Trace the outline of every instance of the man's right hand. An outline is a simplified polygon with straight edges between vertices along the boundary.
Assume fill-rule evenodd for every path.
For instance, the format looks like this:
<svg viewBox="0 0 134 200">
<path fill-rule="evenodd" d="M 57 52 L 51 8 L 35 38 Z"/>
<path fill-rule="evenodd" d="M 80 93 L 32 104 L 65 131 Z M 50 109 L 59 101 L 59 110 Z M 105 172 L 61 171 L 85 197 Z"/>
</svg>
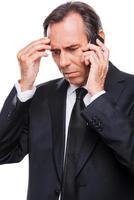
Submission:
<svg viewBox="0 0 134 200">
<path fill-rule="evenodd" d="M 21 75 L 21 79 L 19 82 L 21 87 L 21 91 L 31 90 L 35 81 L 37 75 L 39 71 L 39 69 L 40 61 L 42 57 L 46 57 L 48 56 L 46 52 L 46 50 L 50 50 L 51 48 L 50 43 L 50 39 L 48 38 L 44 38 L 34 41 L 18 52 L 17 56 L 20 66 Z"/>
</svg>

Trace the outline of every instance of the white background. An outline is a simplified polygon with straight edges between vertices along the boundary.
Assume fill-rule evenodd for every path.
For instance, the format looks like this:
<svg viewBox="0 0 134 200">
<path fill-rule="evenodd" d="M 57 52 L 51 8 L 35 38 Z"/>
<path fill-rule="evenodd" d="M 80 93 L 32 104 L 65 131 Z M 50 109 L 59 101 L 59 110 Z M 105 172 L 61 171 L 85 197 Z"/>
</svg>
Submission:
<svg viewBox="0 0 134 200">
<path fill-rule="evenodd" d="M 2 106 L 6 97 L 16 81 L 19 79 L 19 69 L 16 57 L 17 52 L 26 45 L 30 42 L 43 36 L 43 30 L 42 25 L 43 21 L 48 14 L 53 9 L 61 3 L 65 3 L 65 0 L 20 0 L 4 0 L 0 2 L 0 110 Z M 103 26 L 106 36 L 106 44 L 110 51 L 110 60 L 120 69 L 129 73 L 134 73 L 134 27 L 134 11 L 133 0 L 90 0 L 82 1 L 88 3 L 97 11 L 101 18 Z M 17 164 L 12 164 L 4 165 L 0 166 L 0 200 L 25 200 L 27 191 L 28 179 L 28 157 L 26 157 L 21 163 Z M 36 83 L 42 82 L 61 76 L 56 66 L 53 62 L 50 56 L 46 60 L 44 57 L 41 63 L 40 72 L 37 79 Z"/>
</svg>

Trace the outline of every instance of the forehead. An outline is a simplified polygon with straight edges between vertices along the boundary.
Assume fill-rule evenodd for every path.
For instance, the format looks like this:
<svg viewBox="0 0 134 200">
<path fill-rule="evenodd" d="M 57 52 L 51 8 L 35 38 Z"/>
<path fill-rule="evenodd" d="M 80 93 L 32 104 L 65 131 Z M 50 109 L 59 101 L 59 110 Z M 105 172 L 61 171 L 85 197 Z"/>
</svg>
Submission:
<svg viewBox="0 0 134 200">
<path fill-rule="evenodd" d="M 51 45 L 57 45 L 55 46 L 62 44 L 60 43 L 64 43 L 64 45 L 68 45 L 73 42 L 75 43 L 79 42 L 84 38 L 82 37 L 86 37 L 85 29 L 83 20 L 82 19 L 80 15 L 76 13 L 70 13 L 69 15 L 65 17 L 62 21 L 49 25 L 47 34 L 51 41 Z"/>
</svg>

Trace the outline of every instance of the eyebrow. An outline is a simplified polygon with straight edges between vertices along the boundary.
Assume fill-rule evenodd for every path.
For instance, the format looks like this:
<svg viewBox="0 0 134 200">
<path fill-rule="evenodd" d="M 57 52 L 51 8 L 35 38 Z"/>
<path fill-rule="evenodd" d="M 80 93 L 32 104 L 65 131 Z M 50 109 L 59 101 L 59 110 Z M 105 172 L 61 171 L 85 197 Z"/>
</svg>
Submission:
<svg viewBox="0 0 134 200">
<path fill-rule="evenodd" d="M 50 49 L 51 52 L 56 51 L 60 51 L 60 49 L 56 48 L 51 49 L 53 48 Z"/>
<path fill-rule="evenodd" d="M 66 46 L 65 49 L 76 47 L 80 47 L 80 44 L 71 44 L 73 45 Z M 61 49 L 55 48 L 51 48 L 52 53 L 54 51 L 59 51 Z"/>
</svg>

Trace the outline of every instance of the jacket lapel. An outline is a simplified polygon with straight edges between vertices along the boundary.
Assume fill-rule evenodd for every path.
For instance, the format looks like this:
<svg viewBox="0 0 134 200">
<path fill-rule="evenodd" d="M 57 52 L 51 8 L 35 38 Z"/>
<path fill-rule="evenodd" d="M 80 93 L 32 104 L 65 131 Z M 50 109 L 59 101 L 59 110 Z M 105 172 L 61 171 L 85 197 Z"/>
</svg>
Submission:
<svg viewBox="0 0 134 200">
<path fill-rule="evenodd" d="M 109 68 L 108 73 L 106 78 L 105 87 L 106 92 L 108 92 L 110 96 L 111 96 L 114 101 L 115 105 L 116 104 L 124 88 L 125 84 L 125 80 L 123 74 L 122 76 L 122 72 L 120 72 L 110 61 L 109 66 Z"/>
<path fill-rule="evenodd" d="M 117 69 L 110 63 L 109 64 L 109 69 L 106 80 L 105 84 L 105 88 L 106 92 L 108 92 L 113 100 L 114 100 L 115 105 L 117 101 L 124 88 L 124 83 L 125 83 L 124 79 L 121 75 L 121 72 Z M 86 162 L 93 154 L 94 150 L 96 146 L 99 141 L 99 138 L 95 131 L 90 127 L 88 127 L 88 135 L 87 132 L 84 136 L 83 143 L 79 157 L 76 173 L 76 177 L 82 169 Z"/>
<path fill-rule="evenodd" d="M 66 107 L 66 96 L 68 84 L 67 80 L 61 79 L 58 83 L 54 94 L 52 94 L 52 97 L 49 102 L 51 112 L 52 124 L 53 142 L 53 151 L 54 159 L 58 177 L 59 177 L 60 182 L 62 178 L 63 167 L 64 153 L 64 149 L 65 131 L 65 125 Z"/>
<path fill-rule="evenodd" d="M 88 128 L 88 134 L 87 132 L 84 136 L 84 138 L 81 150 L 79 156 L 77 167 L 76 172 L 76 176 L 77 176 L 84 166 L 87 160 L 91 157 L 94 150 L 97 144 L 97 142 L 99 139 L 97 135 L 96 136 L 96 132 L 89 127 Z"/>
</svg>

